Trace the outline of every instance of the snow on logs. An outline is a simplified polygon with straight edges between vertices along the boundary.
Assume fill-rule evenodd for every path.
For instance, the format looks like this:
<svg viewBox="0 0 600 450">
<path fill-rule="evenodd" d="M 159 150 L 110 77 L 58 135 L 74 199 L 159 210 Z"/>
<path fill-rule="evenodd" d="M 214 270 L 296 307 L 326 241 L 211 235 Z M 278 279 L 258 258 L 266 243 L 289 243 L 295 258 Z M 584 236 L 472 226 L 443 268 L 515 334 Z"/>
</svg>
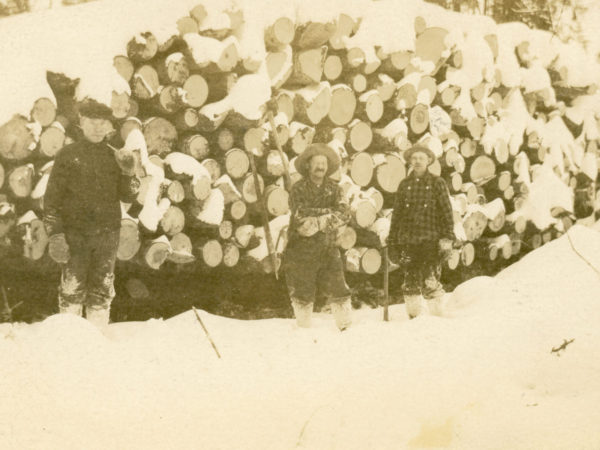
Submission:
<svg viewBox="0 0 600 450">
<path fill-rule="evenodd" d="M 482 33 L 459 29 L 449 20 L 445 29 L 441 17 L 429 25 L 427 17 L 418 17 L 407 32 L 405 48 L 366 41 L 360 19 L 342 12 L 334 20 L 301 22 L 292 15 L 273 16 L 261 35 L 261 57 L 251 52 L 242 9 L 217 12 L 199 5 L 175 23 L 172 34 L 148 31 L 134 35 L 112 61 L 118 78 L 108 104 L 116 117 L 114 142 L 141 153 L 141 189 L 135 204 L 124 205 L 118 259 L 158 269 L 164 264 L 232 268 L 240 265 L 255 270 L 272 271 L 256 192 L 263 193 L 278 259 L 283 248 L 290 207 L 283 162 L 277 148 L 275 133 L 289 163 L 293 183 L 299 178 L 292 161 L 312 142 L 328 142 L 344 161 L 337 176 L 352 214 L 351 222 L 339 230 L 336 244 L 344 251 L 346 271 L 375 275 L 382 266 L 380 247 L 387 234 L 394 193 L 408 173 L 403 153 L 417 142 L 430 148 L 438 158 L 429 170 L 445 178 L 451 195 L 458 244 L 446 264 L 453 271 L 477 262 L 498 264 L 538 246 L 566 230 L 575 221 L 573 205 L 543 203 L 553 211 L 542 224 L 529 198 L 545 188 L 539 184 L 552 175 L 571 190 L 587 190 L 597 178 L 598 95 L 592 82 L 569 67 L 568 48 L 527 30 L 514 39 L 507 24 Z M 23 256 L 36 261 L 43 256 L 48 242 L 39 221 L 50 165 L 60 148 L 74 139 L 76 82 L 68 79 L 43 87 L 28 116 L 17 114 L 0 126 L 0 241 L 21 246 Z M 276 105 L 274 131 L 265 117 L 264 103 L 270 96 Z M 252 176 L 249 151 L 256 160 L 259 190 Z"/>
</svg>

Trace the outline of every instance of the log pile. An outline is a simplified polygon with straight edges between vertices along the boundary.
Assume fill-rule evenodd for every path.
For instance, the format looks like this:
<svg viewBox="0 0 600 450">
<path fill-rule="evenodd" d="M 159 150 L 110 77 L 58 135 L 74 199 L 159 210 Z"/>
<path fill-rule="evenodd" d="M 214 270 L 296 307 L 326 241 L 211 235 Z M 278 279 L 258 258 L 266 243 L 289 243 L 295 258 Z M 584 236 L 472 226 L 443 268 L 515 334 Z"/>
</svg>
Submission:
<svg viewBox="0 0 600 450">
<path fill-rule="evenodd" d="M 394 193 L 407 172 L 403 152 L 416 142 L 426 145 L 439 157 L 429 170 L 444 177 L 450 190 L 459 243 L 446 263 L 449 270 L 459 270 L 478 261 L 491 267 L 512 260 L 565 232 L 575 219 L 573 208 L 552 208 L 550 220 L 542 228 L 527 210 L 529 190 L 546 167 L 573 191 L 590 193 L 583 201 L 593 205 L 596 196 L 598 119 L 586 106 L 597 99 L 595 86 L 569 86 L 568 70 L 558 57 L 545 65 L 527 52 L 526 40 L 513 47 L 494 33 L 483 36 L 467 33 L 464 39 L 449 39 L 449 30 L 428 25 L 421 16 L 415 20 L 415 48 L 387 53 L 379 46 L 366 46 L 352 38 L 360 32 L 361 20 L 344 14 L 329 23 L 295 23 L 291 17 L 281 17 L 264 30 L 265 61 L 241 57 L 237 37 L 244 20 L 242 11 L 233 10 L 213 21 L 200 4 L 177 22 L 179 34 L 161 42 L 150 31 L 134 36 L 114 58 L 114 67 L 130 88 L 113 92 L 111 106 L 116 120 L 111 142 L 140 152 L 142 188 L 134 205 L 124 205 L 118 258 L 157 270 L 167 263 L 192 270 L 221 267 L 270 272 L 285 246 L 289 209 L 285 166 L 289 165 L 292 183 L 298 180 L 293 161 L 311 142 L 327 142 L 342 156 L 343 166 L 336 175 L 354 214 L 350 224 L 340 229 L 338 240 L 348 271 L 375 275 L 382 267 L 380 248 L 387 235 Z M 0 239 L 5 247 L 18 247 L 21 255 L 34 261 L 44 258 L 48 239 L 40 223 L 44 192 L 53 158 L 61 147 L 75 139 L 76 117 L 73 107 L 77 81 L 48 72 L 48 82 L 57 100 L 42 97 L 32 105 L 30 117 L 16 116 L 0 127 Z M 242 86 L 249 86 L 265 68 L 276 109 L 272 123 L 261 106 L 262 117 L 247 117 L 235 106 Z M 263 198 L 270 224 L 271 246 L 267 245 L 261 213 Z M 481 70 L 473 77 L 472 66 L 479 63 Z M 277 140 L 284 153 L 285 162 L 277 150 Z"/>
</svg>

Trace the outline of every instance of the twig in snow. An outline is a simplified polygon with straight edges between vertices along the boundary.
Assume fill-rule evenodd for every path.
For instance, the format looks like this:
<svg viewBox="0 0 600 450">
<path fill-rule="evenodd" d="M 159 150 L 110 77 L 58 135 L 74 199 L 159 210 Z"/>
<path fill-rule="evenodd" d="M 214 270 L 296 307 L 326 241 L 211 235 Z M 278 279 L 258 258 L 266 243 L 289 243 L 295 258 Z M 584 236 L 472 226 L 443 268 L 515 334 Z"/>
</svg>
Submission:
<svg viewBox="0 0 600 450">
<path fill-rule="evenodd" d="M 574 244 L 569 233 L 569 230 L 567 230 L 566 233 L 567 236 L 571 247 L 574 252 L 589 266 L 600 276 L 600 270 L 594 266 L 591 262 L 580 253 L 574 245 Z"/>
<path fill-rule="evenodd" d="M 299 435 L 298 440 L 296 444 L 296 448 L 299 448 L 300 445 L 302 445 L 302 440 L 305 432 L 308 425 L 314 417 L 317 412 L 325 406 L 326 405 L 321 405 L 316 408 L 308 418 L 304 424 Z"/>
<path fill-rule="evenodd" d="M 207 337 L 211 344 L 219 359 L 221 358 L 216 346 L 211 337 L 208 331 L 200 317 L 196 309 L 192 305 L 192 308 L 195 314 L 198 321 L 201 325 Z"/>
<path fill-rule="evenodd" d="M 570 340 L 563 339 L 563 343 L 558 347 L 554 348 L 555 347 L 552 348 L 551 353 L 557 353 L 557 356 L 560 356 L 559 352 L 566 349 L 566 347 L 574 341 L 574 338 Z"/>
</svg>

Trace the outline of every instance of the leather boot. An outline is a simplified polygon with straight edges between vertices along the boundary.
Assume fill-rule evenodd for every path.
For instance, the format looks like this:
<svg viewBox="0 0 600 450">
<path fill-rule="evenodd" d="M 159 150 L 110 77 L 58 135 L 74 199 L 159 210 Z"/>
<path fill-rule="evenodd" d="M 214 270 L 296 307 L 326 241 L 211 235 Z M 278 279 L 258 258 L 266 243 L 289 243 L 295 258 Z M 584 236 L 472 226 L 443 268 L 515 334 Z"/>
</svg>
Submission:
<svg viewBox="0 0 600 450">
<path fill-rule="evenodd" d="M 292 299 L 291 303 L 294 311 L 294 315 L 298 326 L 304 328 L 310 328 L 313 309 L 313 303 L 306 303 L 298 301 L 299 300 Z"/>
<path fill-rule="evenodd" d="M 352 321 L 352 307 L 350 298 L 346 298 L 341 301 L 333 302 L 331 304 L 331 310 L 335 320 L 336 324 L 340 331 L 344 331 L 346 329 L 351 325 Z"/>
<path fill-rule="evenodd" d="M 83 311 L 82 304 L 77 304 L 73 303 L 65 306 L 63 306 L 59 305 L 59 311 L 62 315 L 63 314 L 67 313 L 76 315 L 82 317 L 83 313 Z"/>
<path fill-rule="evenodd" d="M 108 326 L 110 315 L 110 307 L 102 306 L 86 306 L 86 319 L 100 329 L 103 330 Z"/>
</svg>

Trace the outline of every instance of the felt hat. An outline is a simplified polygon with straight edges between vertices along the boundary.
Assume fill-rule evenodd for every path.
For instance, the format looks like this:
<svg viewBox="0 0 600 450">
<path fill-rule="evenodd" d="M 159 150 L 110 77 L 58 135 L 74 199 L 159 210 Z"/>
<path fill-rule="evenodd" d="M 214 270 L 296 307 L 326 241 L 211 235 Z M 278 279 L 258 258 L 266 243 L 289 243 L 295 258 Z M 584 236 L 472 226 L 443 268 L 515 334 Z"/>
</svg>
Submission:
<svg viewBox="0 0 600 450">
<path fill-rule="evenodd" d="M 312 157 L 318 155 L 322 155 L 326 157 L 328 161 L 326 176 L 329 176 L 339 168 L 340 164 L 340 159 L 337 153 L 329 146 L 323 143 L 315 143 L 308 146 L 304 151 L 304 152 L 297 157 L 295 163 L 296 170 L 303 176 L 307 176 L 308 174 L 309 163 Z"/>
<path fill-rule="evenodd" d="M 422 145 L 417 144 L 405 151 L 403 157 L 406 162 L 410 162 L 411 155 L 417 152 L 421 152 L 426 154 L 429 158 L 430 160 L 430 164 L 434 162 L 436 158 L 434 153 L 428 148 Z"/>
<path fill-rule="evenodd" d="M 112 110 L 107 106 L 95 100 L 90 98 L 86 98 L 77 105 L 77 110 L 80 116 L 95 119 L 103 119 L 107 120 L 112 121 L 113 117 Z"/>
</svg>

